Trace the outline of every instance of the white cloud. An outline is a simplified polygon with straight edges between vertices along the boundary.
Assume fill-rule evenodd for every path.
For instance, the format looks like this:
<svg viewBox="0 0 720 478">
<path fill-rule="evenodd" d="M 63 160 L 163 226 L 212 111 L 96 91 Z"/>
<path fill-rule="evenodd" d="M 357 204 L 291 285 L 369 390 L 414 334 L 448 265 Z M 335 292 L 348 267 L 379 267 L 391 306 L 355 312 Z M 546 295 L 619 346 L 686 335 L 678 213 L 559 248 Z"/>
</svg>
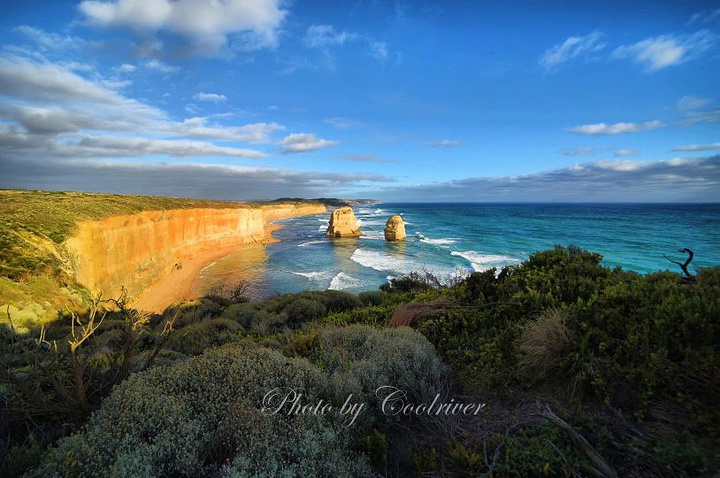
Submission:
<svg viewBox="0 0 720 478">
<path fill-rule="evenodd" d="M 135 71 L 136 71 L 137 67 L 135 65 L 129 64 L 121 64 L 120 66 L 116 68 L 116 72 L 117 71 L 121 73 L 131 73 Z"/>
<path fill-rule="evenodd" d="M 675 151 L 694 152 L 703 151 L 720 150 L 720 141 L 715 143 L 707 144 L 693 144 L 674 147 L 671 151 Z"/>
<path fill-rule="evenodd" d="M 84 138 L 79 142 L 79 146 L 90 149 L 98 150 L 97 156 L 103 156 L 107 157 L 122 156 L 168 155 L 174 157 L 187 157 L 224 156 L 248 158 L 262 158 L 268 155 L 264 153 L 249 149 L 218 146 L 206 142 L 183 140 L 171 140 L 135 138 L 98 137 Z"/>
<path fill-rule="evenodd" d="M 352 42 L 361 42 L 366 43 L 368 48 L 367 52 L 370 56 L 379 61 L 385 61 L 389 56 L 389 50 L 387 42 L 377 41 L 370 36 L 347 31 L 337 31 L 333 25 L 321 24 L 312 24 L 307 30 L 303 40 L 306 46 L 310 48 L 316 48 L 324 50 L 325 54 L 325 60 L 330 66 L 334 65 L 334 61 L 329 51 L 331 47 L 339 47 Z M 294 65 L 290 66 L 283 71 L 285 74 L 293 72 L 300 68 L 312 68 L 313 65 L 304 65 L 300 62 L 296 61 Z"/>
<path fill-rule="evenodd" d="M 677 107 L 678 111 L 682 113 L 686 113 L 693 110 L 697 110 L 709 106 L 714 103 L 712 99 L 702 98 L 692 95 L 688 95 L 681 98 L 677 103 Z"/>
<path fill-rule="evenodd" d="M 13 55 L 2 55 L 0 59 L 0 93 L 12 96 L 16 96 L 36 100 L 59 101 L 71 103 L 76 101 L 110 103 L 122 103 L 123 99 L 116 93 L 86 80 L 69 68 L 58 64 L 41 61 L 36 61 Z"/>
<path fill-rule="evenodd" d="M 201 157 L 218 156 L 248 158 L 262 158 L 268 154 L 250 149 L 220 145 L 193 139 L 233 141 L 251 144 L 271 143 L 273 133 L 285 128 L 277 123 L 259 123 L 229 126 L 213 123 L 206 117 L 195 117 L 180 121 L 173 120 L 164 111 L 137 100 L 127 98 L 116 90 L 124 82 L 103 79 L 95 71 L 85 77 L 62 64 L 0 54 L 0 133 L 0 152 L 16 157 L 138 157 L 150 155 L 168 155 L 174 157 Z M 228 121 L 232 116 L 221 114 L 212 117 Z"/>
<path fill-rule="evenodd" d="M 80 38 L 72 36 L 46 32 L 38 28 L 25 25 L 23 25 L 15 29 L 35 42 L 38 47 L 43 50 L 67 50 L 80 48 L 87 43 Z"/>
<path fill-rule="evenodd" d="M 713 10 L 703 11 L 692 15 L 688 23 L 689 24 L 701 23 L 702 24 L 711 24 L 715 23 L 720 22 L 720 8 Z"/>
<path fill-rule="evenodd" d="M 446 140 L 427 142 L 426 144 L 427 146 L 437 148 L 452 148 L 460 146 L 462 142 L 455 140 L 450 140 L 444 139 Z"/>
<path fill-rule="evenodd" d="M 677 106 L 678 111 L 684 116 L 683 125 L 690 125 L 700 123 L 715 122 L 720 121 L 720 108 L 717 107 L 717 102 L 711 99 L 695 97 L 696 96 L 685 96 L 678 101 Z"/>
<path fill-rule="evenodd" d="M 193 117 L 185 120 L 181 123 L 173 126 L 169 131 L 188 136 L 198 138 L 241 141 L 246 143 L 255 144 L 261 144 L 268 143 L 272 141 L 271 137 L 274 132 L 284 130 L 285 127 L 276 123 L 261 123 L 249 124 L 237 127 L 235 126 L 230 126 L 208 125 L 208 117 Z"/>
<path fill-rule="evenodd" d="M 211 93 L 201 92 L 193 96 L 193 98 L 198 101 L 213 102 L 218 103 L 227 101 L 227 97 L 222 94 Z"/>
<path fill-rule="evenodd" d="M 654 120 L 643 123 L 617 123 L 609 125 L 605 123 L 582 125 L 570 128 L 569 131 L 580 134 L 587 135 L 610 135 L 643 131 L 656 129 L 665 126 L 660 120 Z"/>
<path fill-rule="evenodd" d="M 110 26 L 114 25 L 151 30 L 166 30 L 187 36 L 200 48 L 213 51 L 226 43 L 228 36 L 233 35 L 254 48 L 273 47 L 277 46 L 277 31 L 288 12 L 279 7 L 283 2 L 279 0 L 128 0 L 105 1 L 87 0 L 80 3 L 79 9 L 92 23 Z"/>
<path fill-rule="evenodd" d="M 346 155 L 337 156 L 341 159 L 349 161 L 360 162 L 385 163 L 390 163 L 394 161 L 386 159 L 376 155 L 354 154 L 348 154 Z"/>
<path fill-rule="evenodd" d="M 280 107 L 276 105 L 271 105 L 267 107 L 268 111 L 276 111 L 280 110 Z"/>
<path fill-rule="evenodd" d="M 621 149 L 613 152 L 614 157 L 622 157 L 637 156 L 641 154 L 642 153 L 638 150 L 628 149 Z"/>
<path fill-rule="evenodd" d="M 331 46 L 341 46 L 348 42 L 359 38 L 359 35 L 346 31 L 339 32 L 331 25 L 317 25 L 313 24 L 308 29 L 304 38 L 304 42 L 308 47 L 315 48 L 325 48 Z"/>
<path fill-rule="evenodd" d="M 383 61 L 387 59 L 389 55 L 387 43 L 385 42 L 371 42 L 369 47 L 371 56 L 380 61 Z"/>
<path fill-rule="evenodd" d="M 618 47 L 611 55 L 615 58 L 624 59 L 628 58 L 643 66 L 646 72 L 653 72 L 671 66 L 678 65 L 696 58 L 711 47 L 717 40 L 717 36 L 706 30 L 702 30 L 691 35 L 665 35 L 648 38 L 637 43 Z"/>
<path fill-rule="evenodd" d="M 628 160 L 601 160 L 591 164 L 593 167 L 612 171 L 627 172 L 636 171 L 642 169 L 645 165 L 641 162 L 632 161 Z"/>
<path fill-rule="evenodd" d="M 31 134 L 48 135 L 75 132 L 82 130 L 93 130 L 132 131 L 138 127 L 138 122 L 146 123 L 153 118 L 138 118 L 134 121 L 129 115 L 133 115 L 133 111 L 117 111 L 113 113 L 112 109 L 98 108 L 97 104 L 92 106 L 99 114 L 80 108 L 69 108 L 56 105 L 52 106 L 29 105 L 9 103 L 0 105 L 0 118 L 16 122 Z"/>
<path fill-rule="evenodd" d="M 544 52 L 539 61 L 541 66 L 549 70 L 553 69 L 566 62 L 579 57 L 586 57 L 591 54 L 600 51 L 606 46 L 601 40 L 603 36 L 602 32 L 596 31 L 584 36 L 572 36 L 568 38 L 562 43 L 554 46 Z"/>
<path fill-rule="evenodd" d="M 580 147 L 578 148 L 563 148 L 557 151 L 563 155 L 572 156 L 579 156 L 584 155 L 591 154 L 595 152 L 595 148 L 589 147 Z"/>
<path fill-rule="evenodd" d="M 294 153 L 309 152 L 338 145 L 338 141 L 327 140 L 319 138 L 315 134 L 300 133 L 298 134 L 291 134 L 284 138 L 279 144 L 282 151 L 286 153 Z"/>
<path fill-rule="evenodd" d="M 331 117 L 323 120 L 323 122 L 336 128 L 341 129 L 346 129 L 364 127 L 364 123 L 356 120 L 343 117 Z"/>
<path fill-rule="evenodd" d="M 156 59 L 148 60 L 144 64 L 145 67 L 164 73 L 174 73 L 180 71 L 180 68 L 178 67 L 168 65 L 161 61 Z"/>
</svg>

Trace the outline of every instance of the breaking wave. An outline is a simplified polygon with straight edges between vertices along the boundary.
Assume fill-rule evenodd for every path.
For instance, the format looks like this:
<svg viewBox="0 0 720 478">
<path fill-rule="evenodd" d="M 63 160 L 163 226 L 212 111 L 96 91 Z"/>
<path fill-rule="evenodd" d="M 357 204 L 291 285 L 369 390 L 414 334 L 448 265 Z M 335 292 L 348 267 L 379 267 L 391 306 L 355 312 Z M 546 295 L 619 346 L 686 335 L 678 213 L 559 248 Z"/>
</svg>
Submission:
<svg viewBox="0 0 720 478">
<path fill-rule="evenodd" d="M 364 282 L 349 275 L 342 272 L 340 272 L 334 276 L 331 281 L 328 289 L 333 290 L 342 290 L 352 288 L 357 288 L 362 286 Z"/>
<path fill-rule="evenodd" d="M 503 255 L 484 254 L 474 251 L 451 251 L 451 255 L 461 257 L 471 263 L 471 267 L 477 272 L 481 272 L 496 267 L 503 267 L 511 264 L 515 264 L 521 262 L 521 259 L 516 258 Z"/>
</svg>

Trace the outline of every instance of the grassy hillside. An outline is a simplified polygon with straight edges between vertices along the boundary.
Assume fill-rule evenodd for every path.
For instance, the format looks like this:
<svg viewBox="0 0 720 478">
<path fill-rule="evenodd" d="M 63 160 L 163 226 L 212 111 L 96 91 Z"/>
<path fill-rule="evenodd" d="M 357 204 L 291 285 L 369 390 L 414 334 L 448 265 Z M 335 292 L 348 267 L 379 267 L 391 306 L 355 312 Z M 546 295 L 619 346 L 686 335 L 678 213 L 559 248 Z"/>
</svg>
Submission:
<svg viewBox="0 0 720 478">
<path fill-rule="evenodd" d="M 303 292 L 251 303 L 231 287 L 229 297 L 213 296 L 171 307 L 162 314 L 146 318 L 124 308 L 105 316 L 82 316 L 73 331 L 67 319 L 23 337 L 3 328 L 0 357 L 5 365 L 0 400 L 5 406 L 0 437 L 8 437 L 3 473 L 12 475 L 29 470 L 29 476 L 483 476 L 717 477 L 720 468 L 720 267 L 702 270 L 693 283 L 672 272 L 641 275 L 600 265 L 600 256 L 571 247 L 536 253 L 524 264 L 476 274 L 447 287 L 430 277 L 417 275 L 395 279 L 377 291 L 354 295 L 337 291 Z M 275 387 L 301 387 L 311 402 L 321 399 L 339 407 L 350 393 L 369 407 L 350 428 L 334 415 L 269 415 L 261 411 L 264 396 Z M 443 417 L 380 414 L 374 390 L 383 384 L 405 389 L 408 404 L 430 403 L 435 394 L 467 403 L 487 403 L 482 415 Z"/>
<path fill-rule="evenodd" d="M 87 302 L 87 292 L 73 281 L 68 272 L 61 244 L 72 235 L 78 222 L 154 210 L 201 208 L 244 208 L 260 204 L 231 201 L 219 201 L 151 196 L 143 196 L 19 190 L 0 190 L 0 293 L 1 321 L 5 318 L 8 305 L 18 325 L 30 325 L 38 322 L 43 316 L 50 320 L 55 318 L 58 310 L 77 307 Z M 297 199 L 292 202 L 303 202 L 307 200 Z"/>
</svg>

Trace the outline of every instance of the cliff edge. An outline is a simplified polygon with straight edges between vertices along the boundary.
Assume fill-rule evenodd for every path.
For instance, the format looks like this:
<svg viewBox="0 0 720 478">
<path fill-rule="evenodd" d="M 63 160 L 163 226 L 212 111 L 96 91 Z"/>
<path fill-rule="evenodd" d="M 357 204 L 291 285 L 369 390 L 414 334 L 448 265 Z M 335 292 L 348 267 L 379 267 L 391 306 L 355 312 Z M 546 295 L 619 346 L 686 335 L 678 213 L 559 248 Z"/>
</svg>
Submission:
<svg viewBox="0 0 720 478">
<path fill-rule="evenodd" d="M 75 280 L 95 294 L 102 292 L 105 297 L 117 295 L 122 285 L 126 287 L 130 299 L 141 298 L 135 305 L 139 308 L 158 313 L 176 300 L 182 300 L 189 291 L 188 280 L 192 281 L 199 269 L 241 247 L 266 244 L 270 241 L 270 221 L 302 215 L 325 213 L 326 207 L 321 204 L 279 204 L 230 209 L 213 209 L 207 208 L 153 211 L 83 222 L 78 225 L 76 233 L 65 242 Z M 174 273 L 177 283 L 164 288 L 161 294 L 153 294 L 152 285 Z"/>
</svg>

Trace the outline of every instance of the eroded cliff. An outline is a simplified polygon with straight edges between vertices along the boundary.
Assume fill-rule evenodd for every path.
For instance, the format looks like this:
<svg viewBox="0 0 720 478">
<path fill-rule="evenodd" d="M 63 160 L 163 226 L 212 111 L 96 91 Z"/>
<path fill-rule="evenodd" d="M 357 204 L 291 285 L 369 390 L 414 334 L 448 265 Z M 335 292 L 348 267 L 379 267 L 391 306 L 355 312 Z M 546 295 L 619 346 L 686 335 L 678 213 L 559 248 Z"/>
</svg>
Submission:
<svg viewBox="0 0 720 478">
<path fill-rule="evenodd" d="M 189 276 L 199 268 L 239 247 L 264 244 L 270 240 L 270 221 L 301 215 L 325 213 L 326 207 L 320 203 L 292 204 L 277 204 L 221 209 L 187 209 L 145 212 L 79 223 L 75 234 L 65 242 L 75 279 L 94 293 L 102 292 L 105 297 L 118 295 L 121 286 L 125 286 L 131 299 L 136 298 L 171 274 Z M 147 292 L 141 302 L 147 310 L 156 311 L 162 307 L 182 298 L 183 290 L 175 290 L 169 285 L 161 292 L 165 297 L 155 297 L 149 301 Z"/>
</svg>

